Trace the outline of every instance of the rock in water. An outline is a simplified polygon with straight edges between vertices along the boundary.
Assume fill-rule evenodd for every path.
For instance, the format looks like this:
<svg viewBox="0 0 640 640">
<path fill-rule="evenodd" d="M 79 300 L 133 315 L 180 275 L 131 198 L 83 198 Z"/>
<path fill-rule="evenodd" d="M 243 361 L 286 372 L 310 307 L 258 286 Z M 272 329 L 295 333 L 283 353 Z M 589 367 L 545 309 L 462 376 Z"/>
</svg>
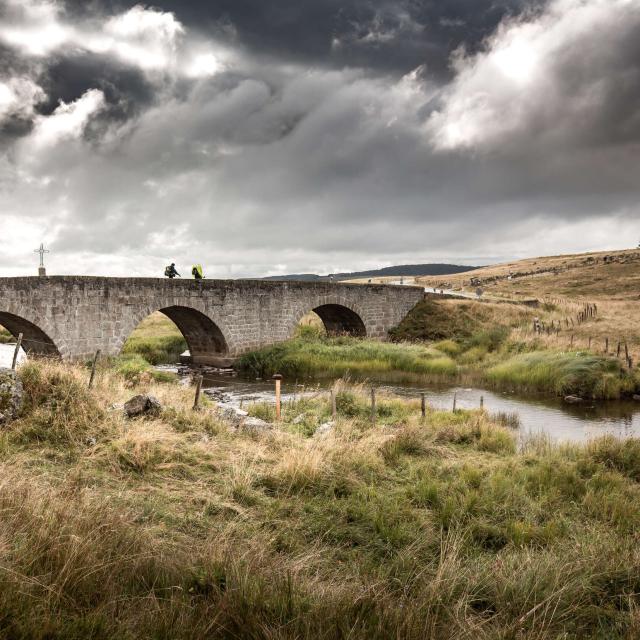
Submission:
<svg viewBox="0 0 640 640">
<path fill-rule="evenodd" d="M 568 395 L 564 397 L 564 402 L 571 404 L 577 404 L 583 402 L 583 400 L 581 397 L 573 395 Z"/>
<path fill-rule="evenodd" d="M 124 410 L 127 417 L 131 418 L 143 415 L 158 415 L 162 408 L 161 404 L 154 396 L 146 395 L 138 395 L 133 397 L 125 403 Z"/>
<path fill-rule="evenodd" d="M 22 384 L 17 376 L 15 371 L 7 368 L 0 368 L 0 425 L 9 422 L 17 417 L 22 406 L 23 398 L 23 389 Z"/>
</svg>

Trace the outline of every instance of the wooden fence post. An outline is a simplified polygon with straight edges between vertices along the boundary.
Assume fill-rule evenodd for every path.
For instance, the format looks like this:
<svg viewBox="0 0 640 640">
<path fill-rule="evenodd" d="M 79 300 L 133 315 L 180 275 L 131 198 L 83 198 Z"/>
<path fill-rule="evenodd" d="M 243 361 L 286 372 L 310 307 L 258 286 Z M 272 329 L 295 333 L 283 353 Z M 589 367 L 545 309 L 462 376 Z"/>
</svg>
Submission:
<svg viewBox="0 0 640 640">
<path fill-rule="evenodd" d="M 426 397 L 425 393 L 421 393 L 421 414 L 424 419 L 426 416 Z"/>
<path fill-rule="evenodd" d="M 283 376 L 280 374 L 274 374 L 273 379 L 275 382 L 275 390 L 276 402 L 275 406 L 276 412 L 276 421 L 281 421 L 281 383 Z"/>
<path fill-rule="evenodd" d="M 196 388 L 194 401 L 193 410 L 198 410 L 199 406 L 201 391 L 203 380 L 203 375 L 198 375 L 196 382 Z"/>
<path fill-rule="evenodd" d="M 371 391 L 371 420 L 373 425 L 375 425 L 377 416 L 376 399 L 375 390 L 372 386 Z"/>
<path fill-rule="evenodd" d="M 453 403 L 453 408 L 452 410 L 454 414 L 457 410 L 457 392 L 454 392 Z"/>
<path fill-rule="evenodd" d="M 88 387 L 90 390 L 93 386 L 94 381 L 97 363 L 101 352 L 99 348 L 95 354 L 92 364 L 90 377 Z"/>
<path fill-rule="evenodd" d="M 19 351 L 21 347 L 23 338 L 23 333 L 19 333 L 16 345 L 14 352 L 11 369 L 14 370 L 16 369 L 17 362 Z"/>
</svg>

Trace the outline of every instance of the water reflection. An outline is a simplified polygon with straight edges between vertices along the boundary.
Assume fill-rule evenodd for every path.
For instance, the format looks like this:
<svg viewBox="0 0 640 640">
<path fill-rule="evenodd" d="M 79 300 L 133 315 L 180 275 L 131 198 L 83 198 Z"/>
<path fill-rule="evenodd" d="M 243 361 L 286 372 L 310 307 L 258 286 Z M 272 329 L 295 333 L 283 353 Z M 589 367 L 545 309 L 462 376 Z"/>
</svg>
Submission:
<svg viewBox="0 0 640 640">
<path fill-rule="evenodd" d="M 455 387 L 441 388 L 376 383 L 375 387 L 403 397 L 418 397 L 424 392 L 430 406 L 439 409 L 452 409 L 455 394 L 457 408 L 469 409 L 480 407 L 481 397 L 488 412 L 517 413 L 520 418 L 522 435 L 546 434 L 556 441 L 584 441 L 607 434 L 623 438 L 640 437 L 640 403 L 631 401 L 587 402 L 576 405 L 565 404 L 559 399 L 543 397 L 525 397 L 477 388 L 465 388 Z M 273 384 L 269 381 L 250 381 L 228 376 L 210 375 L 205 378 L 205 388 L 215 397 L 236 405 L 259 401 L 274 401 Z M 326 392 L 327 383 L 320 383 L 294 388 L 294 384 L 284 382 L 283 389 L 285 400 L 303 392 Z"/>
<path fill-rule="evenodd" d="M 11 367 L 12 362 L 15 349 L 15 344 L 0 344 L 0 367 Z M 18 362 L 23 361 L 26 357 L 25 351 L 21 349 L 18 358 Z"/>
<path fill-rule="evenodd" d="M 607 434 L 623 438 L 640 437 L 640 402 L 626 401 L 615 401 L 569 405 L 558 399 L 519 396 L 476 388 L 440 388 L 405 385 L 376 384 L 377 388 L 405 397 L 418 397 L 423 391 L 430 405 L 439 409 L 451 409 L 455 393 L 457 407 L 467 409 L 479 407 L 482 396 L 486 411 L 495 412 L 518 413 L 521 423 L 521 435 L 546 434 L 556 441 L 584 441 Z M 205 390 L 214 397 L 237 406 L 259 401 L 274 402 L 274 389 L 271 381 L 252 381 L 226 375 L 209 374 L 205 379 Z M 294 386 L 286 381 L 283 385 L 284 401 L 304 393 L 327 393 L 328 382 Z M 0 366 L 10 367 L 15 345 L 0 345 Z M 20 360 L 25 359 L 25 354 L 21 351 Z"/>
</svg>

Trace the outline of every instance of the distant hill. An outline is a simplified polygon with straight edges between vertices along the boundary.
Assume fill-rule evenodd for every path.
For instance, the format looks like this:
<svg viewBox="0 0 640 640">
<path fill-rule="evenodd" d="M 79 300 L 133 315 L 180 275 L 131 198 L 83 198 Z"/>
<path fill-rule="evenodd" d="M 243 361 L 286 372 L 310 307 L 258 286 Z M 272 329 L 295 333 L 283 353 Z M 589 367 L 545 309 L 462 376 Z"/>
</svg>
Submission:
<svg viewBox="0 0 640 640">
<path fill-rule="evenodd" d="M 372 278 L 410 276 L 436 276 L 456 274 L 467 272 L 478 268 L 479 267 L 469 266 L 446 264 L 421 264 L 417 265 L 406 265 L 392 266 L 374 270 L 345 273 L 332 274 L 334 280 L 349 280 L 361 278 Z M 315 274 L 289 274 L 291 275 L 271 276 L 263 278 L 267 280 L 288 281 L 323 281 L 329 279 L 329 275 L 323 276 Z"/>
</svg>

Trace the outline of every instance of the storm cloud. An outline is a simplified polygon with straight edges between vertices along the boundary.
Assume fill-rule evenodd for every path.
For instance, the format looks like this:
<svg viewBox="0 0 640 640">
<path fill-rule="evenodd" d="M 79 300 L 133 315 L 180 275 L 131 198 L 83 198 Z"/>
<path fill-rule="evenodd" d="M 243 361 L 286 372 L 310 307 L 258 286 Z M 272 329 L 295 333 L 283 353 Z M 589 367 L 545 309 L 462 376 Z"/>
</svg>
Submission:
<svg viewBox="0 0 640 640">
<path fill-rule="evenodd" d="M 143 275 L 160 273 L 166 261 L 203 263 L 209 276 L 241 276 L 304 271 L 335 271 L 397 263 L 447 260 L 474 263 L 535 254 L 625 246 L 639 234 L 640 170 L 640 0 L 550 0 L 546 2 L 463 0 L 444 3 L 426 0 L 234 2 L 158 2 L 151 6 L 121 2 L 72 2 L 0 0 L 0 269 L 9 275 L 30 270 L 33 249 L 43 240 L 51 245 L 51 271 Z"/>
</svg>

